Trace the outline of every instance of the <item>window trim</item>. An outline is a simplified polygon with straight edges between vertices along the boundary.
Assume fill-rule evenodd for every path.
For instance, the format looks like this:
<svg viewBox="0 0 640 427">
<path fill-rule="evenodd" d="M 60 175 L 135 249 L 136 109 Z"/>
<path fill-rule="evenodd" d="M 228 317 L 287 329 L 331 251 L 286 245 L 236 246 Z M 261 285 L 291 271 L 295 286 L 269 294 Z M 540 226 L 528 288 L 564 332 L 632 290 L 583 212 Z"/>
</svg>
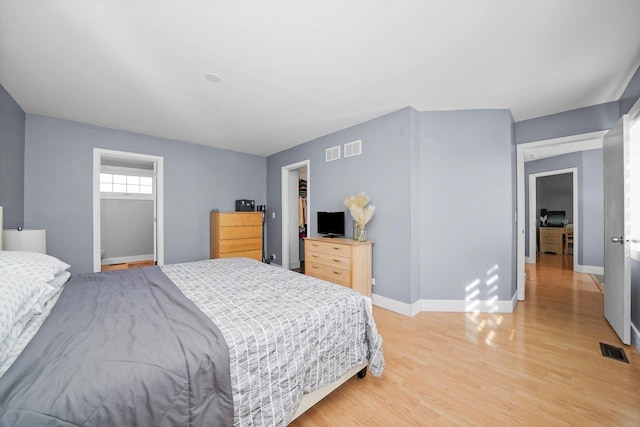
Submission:
<svg viewBox="0 0 640 427">
<path fill-rule="evenodd" d="M 101 165 L 100 170 L 100 174 L 104 173 L 106 174 L 145 177 L 152 177 L 152 193 L 140 193 L 118 192 L 106 192 L 100 191 L 100 198 L 105 199 L 141 200 L 154 200 L 157 187 L 156 173 L 152 170 L 135 168 Z"/>
</svg>

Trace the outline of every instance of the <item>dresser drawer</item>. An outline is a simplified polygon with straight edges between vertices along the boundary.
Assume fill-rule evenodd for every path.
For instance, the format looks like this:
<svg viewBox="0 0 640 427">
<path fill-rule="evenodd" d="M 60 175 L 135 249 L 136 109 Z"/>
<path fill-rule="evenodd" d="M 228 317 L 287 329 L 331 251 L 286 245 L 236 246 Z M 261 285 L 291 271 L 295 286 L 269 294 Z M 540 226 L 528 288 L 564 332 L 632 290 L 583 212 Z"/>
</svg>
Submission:
<svg viewBox="0 0 640 427">
<path fill-rule="evenodd" d="M 262 234 L 262 229 L 261 225 L 250 225 L 244 227 L 234 226 L 230 226 L 220 227 L 219 232 L 219 239 L 224 240 L 233 239 L 256 238 L 261 238 Z"/>
<path fill-rule="evenodd" d="M 315 263 L 322 264 L 338 268 L 346 269 L 350 269 L 350 258 L 336 255 L 313 251 L 309 251 L 307 256 L 305 257 L 305 261 L 307 260 Z"/>
<path fill-rule="evenodd" d="M 258 212 L 237 212 L 233 213 L 219 213 L 219 226 L 224 227 L 231 226 L 262 225 L 262 213 Z"/>
<path fill-rule="evenodd" d="M 350 271 L 343 269 L 329 266 L 311 261 L 311 262 L 305 260 L 305 274 L 318 278 L 349 287 L 350 285 Z"/>
<path fill-rule="evenodd" d="M 241 239 L 223 240 L 219 241 L 220 255 L 224 253 L 245 251 L 250 250 L 262 250 L 262 242 L 261 238 L 250 238 L 246 239 Z"/>
<path fill-rule="evenodd" d="M 541 236 L 541 242 L 546 243 L 554 244 L 558 244 L 562 242 L 562 237 L 560 236 L 552 235 L 549 235 L 545 236 Z"/>
<path fill-rule="evenodd" d="M 258 249 L 256 250 L 249 250 L 245 251 L 231 252 L 221 253 L 219 257 L 221 258 L 242 257 L 252 258 L 262 262 L 262 249 Z"/>
<path fill-rule="evenodd" d="M 314 252 L 318 252 L 326 254 L 339 256 L 346 257 L 350 257 L 350 250 L 349 246 L 341 244 L 336 244 L 328 242 L 318 241 L 308 241 L 308 250 Z"/>
</svg>

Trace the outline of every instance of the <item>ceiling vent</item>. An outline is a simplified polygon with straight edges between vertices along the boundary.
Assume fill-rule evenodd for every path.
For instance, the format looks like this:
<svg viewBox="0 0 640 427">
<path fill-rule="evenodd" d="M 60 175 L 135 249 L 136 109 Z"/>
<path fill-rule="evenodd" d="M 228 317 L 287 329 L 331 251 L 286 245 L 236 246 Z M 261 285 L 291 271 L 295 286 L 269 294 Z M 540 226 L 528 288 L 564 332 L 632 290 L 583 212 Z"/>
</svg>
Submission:
<svg viewBox="0 0 640 427">
<path fill-rule="evenodd" d="M 362 154 L 361 145 L 361 140 L 356 140 L 358 141 L 355 141 L 344 144 L 344 156 L 345 158 Z"/>
<path fill-rule="evenodd" d="M 325 154 L 325 158 L 326 162 L 337 160 L 341 158 L 340 149 L 340 145 L 328 148 L 327 147 Z"/>
</svg>

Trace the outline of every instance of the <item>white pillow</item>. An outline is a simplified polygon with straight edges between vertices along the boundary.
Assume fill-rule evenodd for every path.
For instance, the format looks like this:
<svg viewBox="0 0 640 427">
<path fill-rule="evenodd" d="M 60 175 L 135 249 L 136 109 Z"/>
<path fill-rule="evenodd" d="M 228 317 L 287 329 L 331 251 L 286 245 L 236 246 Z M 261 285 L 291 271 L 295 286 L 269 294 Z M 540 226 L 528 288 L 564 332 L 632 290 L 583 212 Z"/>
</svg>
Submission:
<svg viewBox="0 0 640 427">
<path fill-rule="evenodd" d="M 36 280 L 30 277 L 0 273 L 0 344 L 5 345 L 5 339 L 14 331 L 14 327 L 19 327 L 24 328 L 27 322 L 23 317 L 29 317 L 35 315 L 38 301 L 43 294 L 48 290 L 49 286 L 45 283 Z M 2 355 L 6 349 L 0 348 L 0 355 Z"/>
<path fill-rule="evenodd" d="M 31 277 L 40 282 L 50 282 L 58 275 L 64 271 L 70 269 L 69 265 L 52 256 L 40 253 L 23 251 L 0 251 L 0 274 L 7 274 L 27 276 Z"/>
</svg>

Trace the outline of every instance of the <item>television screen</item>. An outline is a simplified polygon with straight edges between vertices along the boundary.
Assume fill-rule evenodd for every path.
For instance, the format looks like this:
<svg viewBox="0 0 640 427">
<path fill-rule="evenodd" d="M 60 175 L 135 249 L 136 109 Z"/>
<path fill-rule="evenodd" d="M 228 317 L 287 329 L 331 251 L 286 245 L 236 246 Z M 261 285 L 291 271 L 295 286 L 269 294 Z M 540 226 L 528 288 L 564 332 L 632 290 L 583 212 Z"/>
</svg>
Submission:
<svg viewBox="0 0 640 427">
<path fill-rule="evenodd" d="M 546 211 L 546 217 L 547 217 L 545 225 L 549 227 L 563 227 L 565 224 L 566 215 L 565 211 Z"/>
<path fill-rule="evenodd" d="M 345 235 L 345 212 L 317 212 L 317 234 L 332 237 Z"/>
</svg>

